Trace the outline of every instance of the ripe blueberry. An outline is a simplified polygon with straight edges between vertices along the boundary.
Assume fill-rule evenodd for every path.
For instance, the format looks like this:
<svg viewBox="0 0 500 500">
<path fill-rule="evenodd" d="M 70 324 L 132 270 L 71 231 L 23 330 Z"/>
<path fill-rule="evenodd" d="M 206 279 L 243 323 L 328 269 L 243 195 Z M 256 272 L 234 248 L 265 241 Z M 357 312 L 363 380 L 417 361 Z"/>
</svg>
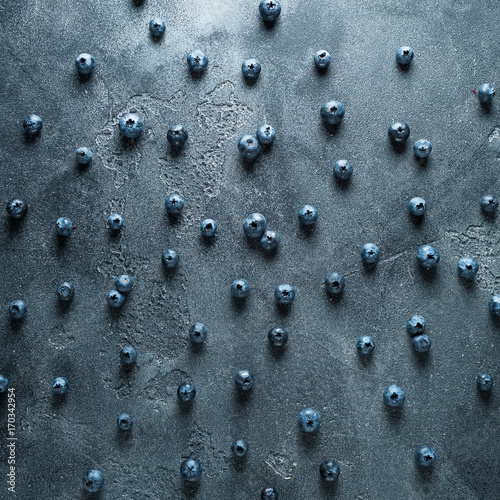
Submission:
<svg viewBox="0 0 500 500">
<path fill-rule="evenodd" d="M 325 285 L 328 292 L 332 294 L 340 294 L 344 290 L 345 284 L 345 280 L 343 275 L 337 272 L 331 272 L 325 279 Z"/>
<path fill-rule="evenodd" d="M 345 107 L 341 102 L 334 100 L 323 103 L 320 112 L 323 122 L 329 125 L 336 125 L 340 123 L 343 118 L 345 113 Z"/>
<path fill-rule="evenodd" d="M 438 250 L 434 247 L 426 244 L 419 247 L 416 256 L 417 261 L 420 266 L 426 269 L 430 269 L 436 267 L 440 260 L 440 255 Z"/>
<path fill-rule="evenodd" d="M 391 141 L 396 143 L 400 143 L 405 142 L 408 138 L 410 134 L 410 128 L 406 123 L 402 122 L 393 122 L 390 126 L 388 130 L 388 135 Z"/>
<path fill-rule="evenodd" d="M 69 386 L 68 380 L 66 378 L 62 377 L 57 377 L 54 381 L 52 385 L 52 390 L 54 394 L 59 395 L 63 395 L 67 393 Z"/>
<path fill-rule="evenodd" d="M 58 299 L 62 302 L 69 302 L 73 299 L 74 295 L 74 287 L 72 283 L 68 282 L 64 282 L 58 286 L 56 292 Z"/>
<path fill-rule="evenodd" d="M 261 150 L 261 146 L 259 140 L 255 137 L 251 135 L 247 134 L 242 136 L 239 140 L 238 145 L 238 150 L 240 154 L 243 158 L 250 159 L 254 159 L 260 154 Z"/>
<path fill-rule="evenodd" d="M 23 200 L 16 198 L 10 200 L 7 204 L 6 209 L 7 213 L 11 219 L 19 219 L 24 218 L 28 211 L 28 205 Z"/>
<path fill-rule="evenodd" d="M 87 53 L 79 54 L 75 60 L 75 65 L 77 69 L 80 74 L 87 75 L 93 72 L 95 68 L 95 59 L 93 55 Z"/>
<path fill-rule="evenodd" d="M 176 194 L 171 194 L 166 197 L 165 204 L 166 209 L 167 213 L 174 215 L 180 214 L 183 208 L 184 204 L 184 199 L 180 195 Z"/>
<path fill-rule="evenodd" d="M 275 292 L 275 298 L 278 303 L 285 305 L 290 304 L 293 302 L 295 294 L 295 290 L 293 286 L 289 284 L 281 284 L 276 287 Z"/>
<path fill-rule="evenodd" d="M 298 414 L 297 421 L 300 430 L 309 433 L 316 432 L 319 428 L 321 422 L 321 418 L 320 413 L 316 410 L 312 408 L 305 408 Z"/>
<path fill-rule="evenodd" d="M 134 113 L 126 113 L 120 118 L 119 123 L 119 130 L 122 135 L 126 138 L 132 139 L 137 138 L 142 135 L 144 126 L 143 122 L 140 116 Z"/>
<path fill-rule="evenodd" d="M 254 58 L 250 58 L 243 61 L 242 66 L 242 73 L 244 78 L 250 80 L 256 80 L 260 74 L 261 70 L 261 64 L 258 60 Z"/>
<path fill-rule="evenodd" d="M 23 124 L 24 129 L 27 135 L 32 136 L 38 135 L 41 130 L 43 125 L 43 121 L 38 115 L 34 114 L 30 114 L 24 119 Z"/>
<path fill-rule="evenodd" d="M 207 68 L 208 64 L 208 56 L 201 50 L 197 49 L 190 52 L 187 56 L 187 60 L 188 68 L 194 73 L 201 73 Z"/>
<path fill-rule="evenodd" d="M 10 303 L 9 308 L 9 313 L 12 319 L 21 319 L 25 317 L 27 310 L 26 302 L 23 300 L 15 300 Z"/>
</svg>

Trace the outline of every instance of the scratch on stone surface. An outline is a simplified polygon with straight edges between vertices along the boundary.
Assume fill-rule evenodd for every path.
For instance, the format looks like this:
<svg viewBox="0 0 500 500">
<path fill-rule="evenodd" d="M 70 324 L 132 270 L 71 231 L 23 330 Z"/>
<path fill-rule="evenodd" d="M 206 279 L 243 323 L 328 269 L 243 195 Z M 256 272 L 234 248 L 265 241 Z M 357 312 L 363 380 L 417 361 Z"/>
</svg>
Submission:
<svg viewBox="0 0 500 500">
<path fill-rule="evenodd" d="M 32 73 L 26 69 L 30 66 L 18 56 L 13 48 L 6 43 L 5 42 L 5 38 L 3 38 L 4 44 L 4 48 L 6 48 L 8 52 L 12 59 L 18 63 L 17 67 L 24 73 L 29 81 L 33 83 L 36 87 L 41 89 L 47 94 L 53 94 L 53 89 L 45 87 L 39 79 L 35 79 Z"/>
<path fill-rule="evenodd" d="M 393 255 L 391 255 L 380 260 L 380 264 L 386 264 L 391 262 L 409 253 L 408 250 L 406 250 L 397 253 Z"/>
<path fill-rule="evenodd" d="M 325 343 L 318 340 L 317 342 L 314 338 L 313 341 L 317 346 L 328 354 L 334 361 L 348 369 L 353 371 L 357 371 L 356 368 L 346 363 L 343 359 L 335 357 L 326 346 L 326 345 L 323 344 Z"/>
<path fill-rule="evenodd" d="M 401 257 L 408 254 L 410 252 L 407 250 L 405 250 L 381 259 L 377 265 L 378 266 L 382 266 L 386 264 L 389 264 Z M 357 268 L 345 274 L 346 277 L 356 274 L 362 273 L 365 270 L 362 268 Z"/>
<path fill-rule="evenodd" d="M 297 462 L 286 454 L 285 452 L 275 452 L 271 451 L 268 456 L 265 462 L 273 471 L 283 479 L 288 480 L 292 479 L 293 474 L 294 470 L 297 466 Z"/>
</svg>

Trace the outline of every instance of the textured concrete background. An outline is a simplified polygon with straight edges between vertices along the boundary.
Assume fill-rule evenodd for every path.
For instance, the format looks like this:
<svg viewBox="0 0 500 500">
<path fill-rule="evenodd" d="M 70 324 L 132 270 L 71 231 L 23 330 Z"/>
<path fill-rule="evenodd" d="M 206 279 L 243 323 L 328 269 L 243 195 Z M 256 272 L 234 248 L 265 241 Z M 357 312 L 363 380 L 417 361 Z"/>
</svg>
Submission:
<svg viewBox="0 0 500 500">
<path fill-rule="evenodd" d="M 130 0 L 36 1 L 0 2 L 2 58 L 0 111 L 2 116 L 0 201 L 18 196 L 29 201 L 29 214 L 21 226 L 10 225 L 5 214 L 0 230 L 1 302 L 22 298 L 28 302 L 28 317 L 17 328 L 2 314 L 0 369 L 17 393 L 17 497 L 24 500 L 85 498 L 80 485 L 85 469 L 101 468 L 107 481 L 101 499 L 255 499 L 264 485 L 275 485 L 283 499 L 377 499 L 386 498 L 493 499 L 499 494 L 499 329 L 488 314 L 488 299 L 500 290 L 498 219 L 485 219 L 479 208 L 479 197 L 488 192 L 499 195 L 500 100 L 487 112 L 471 91 L 486 81 L 499 86 L 500 6 L 492 0 L 306 2 L 283 0 L 281 18 L 272 30 L 262 24 L 255 0 L 146 1 L 140 6 Z M 252 211 L 262 212 L 283 239 L 276 257 L 268 257 L 244 239 L 241 224 Z M 249 169 L 238 159 L 236 143 L 242 133 L 252 133 L 266 120 L 278 130 L 276 144 Z M 417 361 L 404 326 L 408 317 L 417 312 L 426 316 L 433 345 L 427 361 Z M 129 272 L 137 283 L 122 311 L 112 315 L 105 300 L 117 274 Z M 116 128 L 119 116 L 134 109 L 145 119 L 145 134 L 133 146 L 122 141 Z M 319 106 L 331 98 L 343 101 L 347 116 L 334 136 L 320 124 Z M 179 474 L 180 461 L 191 454 L 199 458 L 205 471 L 197 492 L 185 492 Z M 307 405 L 319 409 L 324 420 L 318 436 L 303 440 L 296 429 L 296 414 Z M 436 273 L 421 273 L 413 255 L 422 243 L 435 243 L 443 256 Z M 382 402 L 382 390 L 393 381 L 404 387 L 408 399 L 398 418 L 387 413 Z M 407 149 L 396 153 L 387 140 L 387 128 L 394 119 L 407 121 L 412 131 Z M 420 474 L 413 462 L 413 449 L 424 442 L 434 446 L 438 457 L 433 473 Z M 457 279 L 456 262 L 464 254 L 478 258 L 481 267 L 475 283 L 467 288 Z M 191 78 L 185 63 L 185 53 L 199 46 L 209 54 L 209 68 L 200 79 Z M 346 289 L 340 301 L 330 301 L 323 287 L 324 276 L 335 269 L 346 274 Z M 253 370 L 257 383 L 249 398 L 237 399 L 232 376 L 241 367 Z M 181 122 L 191 134 L 184 150 L 174 157 L 165 139 L 168 126 Z M 0 498 L 7 496 L 6 399 L 0 400 L 0 426 L 2 430 Z M 323 459 L 336 458 L 342 470 L 335 489 L 322 487 L 317 468 Z M 275 308 L 273 290 L 282 281 L 296 286 L 296 300 L 288 312 Z M 358 251 L 368 240 L 380 245 L 382 256 L 375 272 L 364 271 Z M 287 327 L 291 338 L 281 357 L 272 354 L 266 334 L 274 325 Z M 178 383 L 191 379 L 199 391 L 190 412 L 180 410 L 175 393 Z M 169 222 L 163 206 L 165 195 L 175 191 L 185 196 L 185 209 L 178 223 Z M 296 212 L 306 202 L 319 209 L 317 228 L 309 235 L 299 229 Z M 355 164 L 352 182 L 344 189 L 333 182 L 332 165 L 343 157 Z M 78 79 L 73 60 L 80 52 L 94 53 L 98 65 L 90 80 Z M 241 61 L 249 56 L 261 59 L 263 70 L 255 86 L 247 86 L 241 77 Z M 202 350 L 192 350 L 187 338 L 188 327 L 197 320 L 206 324 L 210 335 Z M 428 211 L 420 226 L 409 220 L 405 203 L 416 194 L 427 199 Z M 373 334 L 377 345 L 372 361 L 363 365 L 354 349 L 360 334 Z M 230 283 L 240 276 L 251 282 L 251 295 L 242 308 L 231 301 Z M 414 161 L 411 145 L 419 138 L 431 139 L 434 152 L 425 168 Z M 489 400 L 478 396 L 474 380 L 479 371 L 489 371 L 498 382 Z M 171 246 L 182 256 L 179 271 L 171 278 L 162 271 L 161 252 Z M 57 217 L 69 216 L 78 227 L 63 246 L 57 244 L 54 227 Z M 32 112 L 45 120 L 39 139 L 25 140 L 21 120 Z M 137 346 L 139 362 L 129 374 L 121 369 L 118 352 L 126 342 Z M 76 287 L 74 303 L 62 311 L 54 294 L 58 284 L 69 279 Z M 199 222 L 208 215 L 218 220 L 219 232 L 211 246 L 199 239 Z M 229 448 L 235 437 L 246 437 L 251 448 L 245 464 L 236 466 Z M 62 405 L 54 402 L 50 387 L 55 376 L 67 376 L 71 388 Z M 312 54 L 322 47 L 332 53 L 331 70 L 320 76 L 313 67 Z M 416 53 L 409 72 L 396 66 L 395 49 L 407 42 Z M 110 238 L 105 220 L 114 210 L 123 213 L 126 225 L 118 238 Z M 132 414 L 136 424 L 129 438 L 118 435 L 115 417 L 124 410 Z M 73 153 L 78 146 L 90 146 L 96 158 L 89 169 L 76 167 Z M 160 42 L 152 41 L 147 26 L 153 15 L 165 18 L 168 30 Z"/>
</svg>

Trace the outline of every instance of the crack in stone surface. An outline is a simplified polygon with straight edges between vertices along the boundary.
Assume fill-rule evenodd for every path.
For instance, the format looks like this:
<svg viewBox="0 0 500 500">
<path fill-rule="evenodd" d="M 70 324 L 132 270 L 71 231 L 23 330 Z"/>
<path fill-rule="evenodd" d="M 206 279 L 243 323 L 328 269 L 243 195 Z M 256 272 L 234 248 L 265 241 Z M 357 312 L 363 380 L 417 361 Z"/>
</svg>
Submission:
<svg viewBox="0 0 500 500">
<path fill-rule="evenodd" d="M 490 143 L 494 141 L 500 140 L 500 125 L 499 127 L 498 125 L 494 127 L 493 131 L 489 134 L 488 139 Z"/>
<path fill-rule="evenodd" d="M 72 344 L 75 340 L 76 336 L 69 328 L 66 324 L 58 324 L 52 328 L 48 338 L 48 342 L 57 350 L 61 350 L 66 348 Z"/>
<path fill-rule="evenodd" d="M 500 246 L 500 239 L 496 227 L 492 225 L 488 226 L 483 223 L 479 225 L 469 225 L 464 232 L 452 231 L 446 231 L 445 236 L 450 242 L 457 262 L 459 258 L 467 256 L 472 257 L 477 259 L 479 263 L 479 271 L 475 280 L 478 286 L 491 292 L 499 291 L 500 287 L 500 265 L 498 261 L 498 250 Z"/>
<path fill-rule="evenodd" d="M 112 117 L 96 135 L 95 140 L 96 146 L 96 153 L 102 160 L 104 167 L 112 171 L 113 175 L 113 184 L 116 189 L 120 189 L 134 176 L 138 174 L 139 168 L 143 155 L 142 148 L 147 148 L 148 138 L 154 135 L 155 128 L 161 130 L 163 123 L 161 117 L 165 115 L 167 110 L 175 110 L 179 106 L 183 104 L 187 97 L 186 93 L 182 90 L 178 90 L 167 98 L 161 98 L 146 92 L 131 96 L 124 106 Z M 118 130 L 118 124 L 122 115 L 129 112 L 137 112 L 144 120 L 144 130 L 143 135 L 138 141 L 122 139 Z"/>
<path fill-rule="evenodd" d="M 191 451 L 191 455 L 195 456 L 204 464 L 207 477 L 217 477 L 219 476 L 229 469 L 229 460 L 225 452 L 217 447 L 214 443 L 212 432 L 195 423 L 190 435 L 188 446 Z"/>
<path fill-rule="evenodd" d="M 182 217 L 183 223 L 179 231 L 178 236 L 184 235 L 192 225 L 198 221 L 197 215 L 209 199 L 219 196 L 223 178 L 226 155 L 227 141 L 233 138 L 235 134 L 242 125 L 247 122 L 252 112 L 251 108 L 238 99 L 235 93 L 235 85 L 228 80 L 217 85 L 214 89 L 207 93 L 202 101 L 196 106 L 196 116 L 199 126 L 197 133 L 195 149 L 190 148 L 185 159 L 181 162 L 169 155 L 158 157 L 158 171 L 160 180 L 167 188 L 168 192 L 190 192 L 190 199 L 183 211 Z"/>
</svg>

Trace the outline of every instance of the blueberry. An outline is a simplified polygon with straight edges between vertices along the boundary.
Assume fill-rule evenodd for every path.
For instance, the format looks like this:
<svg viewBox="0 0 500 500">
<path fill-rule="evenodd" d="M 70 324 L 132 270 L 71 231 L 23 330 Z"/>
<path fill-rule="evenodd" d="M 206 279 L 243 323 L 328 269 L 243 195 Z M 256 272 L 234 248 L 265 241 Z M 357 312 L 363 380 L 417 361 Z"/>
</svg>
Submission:
<svg viewBox="0 0 500 500">
<path fill-rule="evenodd" d="M 305 408 L 298 414 L 297 421 L 300 430 L 310 433 L 318 430 L 321 422 L 321 418 L 320 414 L 317 410 L 310 408 Z"/>
<path fill-rule="evenodd" d="M 415 335 L 424 333 L 426 325 L 426 320 L 422 315 L 414 314 L 407 322 L 407 330 L 410 335 Z"/>
<path fill-rule="evenodd" d="M 257 138 L 252 135 L 246 134 L 241 137 L 238 143 L 238 150 L 240 154 L 243 158 L 250 159 L 254 159 L 259 155 L 261 151 L 261 147 L 260 143 Z"/>
<path fill-rule="evenodd" d="M 73 300 L 74 296 L 74 287 L 72 283 L 68 282 L 64 282 L 58 286 L 56 292 L 58 299 L 63 302 L 69 302 Z"/>
<path fill-rule="evenodd" d="M 345 280 L 343 275 L 337 272 L 333 272 L 326 276 L 325 281 L 325 285 L 328 292 L 332 294 L 340 294 L 344 290 L 345 284 Z"/>
<path fill-rule="evenodd" d="M 133 419 L 130 414 L 126 413 L 122 413 L 117 419 L 117 424 L 119 429 L 123 431 L 127 431 L 131 429 L 133 424 Z"/>
<path fill-rule="evenodd" d="M 119 130 L 122 135 L 126 138 L 132 139 L 137 138 L 142 135 L 144 126 L 143 122 L 140 116 L 134 113 L 126 113 L 120 118 L 119 123 Z"/>
<path fill-rule="evenodd" d="M 16 319 L 21 319 L 25 317 L 27 310 L 27 306 L 25 301 L 23 300 L 15 300 L 10 303 L 9 307 L 9 311 L 11 318 Z"/>
<path fill-rule="evenodd" d="M 135 362 L 137 355 L 136 349 L 132 346 L 130 345 L 126 345 L 121 349 L 120 354 L 120 358 L 123 363 L 129 365 L 127 364 L 132 364 Z"/>
<path fill-rule="evenodd" d="M 73 229 L 73 225 L 72 220 L 66 217 L 60 217 L 56 222 L 56 231 L 58 235 L 62 236 L 66 236 L 70 235 Z"/>
<path fill-rule="evenodd" d="M 180 472 L 183 479 L 188 482 L 196 482 L 200 480 L 202 473 L 202 467 L 198 460 L 192 457 L 190 457 L 183 461 L 180 467 Z"/>
<path fill-rule="evenodd" d="M 322 462 L 319 467 L 320 475 L 321 479 L 328 482 L 334 482 L 338 480 L 340 470 L 338 463 L 334 460 L 328 460 Z"/>
<path fill-rule="evenodd" d="M 495 95 L 495 90 L 492 85 L 488 83 L 483 83 L 476 92 L 481 103 L 490 103 Z"/>
<path fill-rule="evenodd" d="M 487 373 L 480 373 L 477 377 L 476 382 L 478 390 L 483 391 L 490 391 L 492 388 L 493 384 L 493 380 L 491 376 Z"/>
<path fill-rule="evenodd" d="M 276 301 L 280 304 L 292 304 L 295 294 L 295 290 L 293 286 L 289 284 L 281 284 L 276 287 L 275 292 L 275 297 Z"/>
<path fill-rule="evenodd" d="M 167 133 L 167 139 L 170 144 L 173 148 L 180 148 L 184 145 L 188 138 L 188 133 L 186 128 L 182 125 L 175 125 L 170 127 Z"/>
<path fill-rule="evenodd" d="M 345 181 L 350 179 L 352 175 L 353 171 L 353 167 L 351 163 L 347 160 L 338 160 L 334 165 L 333 169 L 333 173 L 335 178 L 340 181 Z"/>
<path fill-rule="evenodd" d="M 500 317 L 500 295 L 496 295 L 492 297 L 491 297 L 489 301 L 489 308 L 490 312 L 492 315 Z"/>
<path fill-rule="evenodd" d="M 310 205 L 304 205 L 299 209 L 298 214 L 299 222 L 304 226 L 308 226 L 313 225 L 316 223 L 318 216 L 318 211 L 314 206 Z"/>
<path fill-rule="evenodd" d="M 107 299 L 109 306 L 113 307 L 114 308 L 118 308 L 122 306 L 125 302 L 125 296 L 118 291 L 116 290 L 111 290 L 107 295 Z"/>
<path fill-rule="evenodd" d="M 244 78 L 248 80 L 255 80 L 259 77 L 261 70 L 261 64 L 258 60 L 254 58 L 250 58 L 243 61 L 242 66 L 242 73 Z"/>
<path fill-rule="evenodd" d="M 459 276 L 462 278 L 469 280 L 473 279 L 476 275 L 478 271 L 479 267 L 478 263 L 475 259 L 467 257 L 463 257 L 459 259 L 457 267 Z"/>
<path fill-rule="evenodd" d="M 282 347 L 287 343 L 288 339 L 288 332 L 285 328 L 275 327 L 268 332 L 268 337 L 270 344 L 274 347 Z"/>
<path fill-rule="evenodd" d="M 162 252 L 162 260 L 164 264 L 167 269 L 173 269 L 177 267 L 179 262 L 179 256 L 177 251 L 170 249 L 168 249 Z"/>
<path fill-rule="evenodd" d="M 87 75 L 93 72 L 95 68 L 95 59 L 93 55 L 87 53 L 79 54 L 75 60 L 75 65 L 79 73 L 83 75 Z"/>
<path fill-rule="evenodd" d="M 260 238 L 263 234 L 266 229 L 266 220 L 262 214 L 256 213 L 252 213 L 247 217 L 243 223 L 243 229 L 246 236 L 253 239 Z"/>
<path fill-rule="evenodd" d="M 68 380 L 66 378 L 62 377 L 57 377 L 54 381 L 52 385 L 52 392 L 57 395 L 63 395 L 67 393 L 69 386 Z"/>
<path fill-rule="evenodd" d="M 41 130 L 43 125 L 43 121 L 38 115 L 34 114 L 30 114 L 24 119 L 23 124 L 24 129 L 27 135 L 32 136 L 38 135 Z"/>
<path fill-rule="evenodd" d="M 195 323 L 190 327 L 189 332 L 189 336 L 190 340 L 194 343 L 202 343 L 206 340 L 207 334 L 207 329 L 205 325 L 201 323 Z"/>
<path fill-rule="evenodd" d="M 115 279 L 115 288 L 120 292 L 130 292 L 132 289 L 134 285 L 133 279 L 128 275 L 124 274 L 119 276 Z"/>
<path fill-rule="evenodd" d="M 414 143 L 413 149 L 416 157 L 421 159 L 425 159 L 429 157 L 431 153 L 432 149 L 432 145 L 429 140 L 424 139 L 420 139 Z"/>
<path fill-rule="evenodd" d="M 2 374 L 0 374 L 0 393 L 3 393 L 7 391 L 8 385 L 8 379 Z"/>
<path fill-rule="evenodd" d="M 254 382 L 254 377 L 252 373 L 248 370 L 241 370 L 236 373 L 234 380 L 237 389 L 243 391 L 247 391 L 253 388 Z"/>
<path fill-rule="evenodd" d="M 202 72 L 207 68 L 208 62 L 208 57 L 202 50 L 197 49 L 190 52 L 187 56 L 187 63 L 190 70 L 194 73 L 198 73 Z"/>
<path fill-rule="evenodd" d="M 431 345 L 431 341 L 427 334 L 420 334 L 412 338 L 412 344 L 416 353 L 423 353 L 428 351 L 430 349 Z"/>
<path fill-rule="evenodd" d="M 423 445 L 415 450 L 415 457 L 416 463 L 420 466 L 425 467 L 429 467 L 434 463 L 436 456 L 435 452 L 429 445 Z"/>
<path fill-rule="evenodd" d="M 388 130 L 388 135 L 391 141 L 398 143 L 405 142 L 408 138 L 410 134 L 410 128 L 406 123 L 402 122 L 393 122 L 390 126 Z"/>
<path fill-rule="evenodd" d="M 234 456 L 238 458 L 243 458 L 241 457 L 247 456 L 246 455 L 248 451 L 248 444 L 246 440 L 240 438 L 240 439 L 235 440 L 232 444 L 231 448 Z"/>
<path fill-rule="evenodd" d="M 259 11 L 261 16 L 264 21 L 272 22 L 276 20 L 279 16 L 281 12 L 281 7 L 280 3 L 276 0 L 261 0 L 259 7 Z"/>
<path fill-rule="evenodd" d="M 85 147 L 79 147 L 76 151 L 75 156 L 76 162 L 82 165 L 86 165 L 90 163 L 92 161 L 93 157 L 92 151 L 89 148 Z"/>
<path fill-rule="evenodd" d="M 361 250 L 361 256 L 364 263 L 368 265 L 377 263 L 379 259 L 380 251 L 377 245 L 370 243 L 366 243 Z"/>
<path fill-rule="evenodd" d="M 413 197 L 408 203 L 408 207 L 409 213 L 413 216 L 418 217 L 423 215 L 426 211 L 426 203 L 424 199 L 420 197 Z"/>
<path fill-rule="evenodd" d="M 99 491 L 103 488 L 104 478 L 102 472 L 98 470 L 89 470 L 85 475 L 83 481 L 83 485 L 85 489 L 89 492 L 94 493 Z"/>
<path fill-rule="evenodd" d="M 217 225 L 216 221 L 210 218 L 209 218 L 202 221 L 200 226 L 201 232 L 201 234 L 205 237 L 213 237 L 215 234 L 217 229 Z"/>
<path fill-rule="evenodd" d="M 176 194 L 171 194 L 166 197 L 165 204 L 166 209 L 167 213 L 174 215 L 180 214 L 183 208 L 184 204 L 184 200 L 180 195 Z"/>
<path fill-rule="evenodd" d="M 258 128 L 256 132 L 256 136 L 260 143 L 266 145 L 272 144 L 274 141 L 276 136 L 276 132 L 274 128 L 267 124 L 263 124 Z"/>
<path fill-rule="evenodd" d="M 121 229 L 123 225 L 123 217 L 119 214 L 116 213 L 109 216 L 107 221 L 108 225 L 111 230 L 117 231 Z"/>
<path fill-rule="evenodd" d="M 188 382 L 184 382 L 178 386 L 177 393 L 178 398 L 182 403 L 191 402 L 195 398 L 196 394 L 196 388 L 192 383 Z"/>
<path fill-rule="evenodd" d="M 396 55 L 396 60 L 398 64 L 403 65 L 408 65 L 412 61 L 414 54 L 414 52 L 412 48 L 408 46 L 402 46 L 397 50 Z"/>
<path fill-rule="evenodd" d="M 10 218 L 15 219 L 19 219 L 24 218 L 28 211 L 28 205 L 22 200 L 17 198 L 13 198 L 7 203 L 6 210 Z"/>
<path fill-rule="evenodd" d="M 262 248 L 267 251 L 271 251 L 276 249 L 279 245 L 280 241 L 280 234 L 276 231 L 270 230 L 266 230 L 262 236 L 259 243 Z"/>
<path fill-rule="evenodd" d="M 150 32 L 153 37 L 161 37 L 164 33 L 166 29 L 166 25 L 163 19 L 159 18 L 154 18 L 150 20 L 149 28 Z"/>
<path fill-rule="evenodd" d="M 402 388 L 394 384 L 388 386 L 385 390 L 383 394 L 384 401 L 387 406 L 392 407 L 401 407 L 405 400 L 405 393 Z"/>
<path fill-rule="evenodd" d="M 494 213 L 497 209 L 499 204 L 498 199 L 498 198 L 492 195 L 488 194 L 481 197 L 480 204 L 482 210 L 486 213 Z"/>
<path fill-rule="evenodd" d="M 278 491 L 274 488 L 270 487 L 266 487 L 261 490 L 261 492 L 260 496 L 261 500 L 278 500 Z"/>
<path fill-rule="evenodd" d="M 338 101 L 334 100 L 323 103 L 320 112 L 323 122 L 329 125 L 335 125 L 340 123 L 344 116 L 345 112 L 345 108 L 343 104 Z"/>
<path fill-rule="evenodd" d="M 436 267 L 440 260 L 440 255 L 438 250 L 434 247 L 430 245 L 426 244 L 419 247 L 416 256 L 417 261 L 420 266 L 426 269 L 430 269 Z"/>
<path fill-rule="evenodd" d="M 326 69 L 329 67 L 331 60 L 331 55 L 325 50 L 320 50 L 314 54 L 314 63 L 316 68 L 322 70 Z"/>
<path fill-rule="evenodd" d="M 366 355 L 371 354 L 375 347 L 375 343 L 374 339 L 370 336 L 362 336 L 357 340 L 356 345 L 356 347 L 359 353 L 363 355 Z"/>
<path fill-rule="evenodd" d="M 250 286 L 247 280 L 243 279 L 238 279 L 234 280 L 231 286 L 231 290 L 232 296 L 239 299 L 246 298 L 248 295 L 250 290 Z"/>
</svg>

